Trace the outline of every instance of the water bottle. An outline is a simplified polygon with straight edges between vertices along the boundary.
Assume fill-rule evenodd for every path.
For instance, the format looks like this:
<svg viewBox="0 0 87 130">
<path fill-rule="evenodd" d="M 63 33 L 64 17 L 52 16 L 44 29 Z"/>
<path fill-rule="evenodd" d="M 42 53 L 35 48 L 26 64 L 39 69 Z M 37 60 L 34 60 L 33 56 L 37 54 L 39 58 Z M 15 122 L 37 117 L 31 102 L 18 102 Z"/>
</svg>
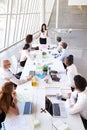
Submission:
<svg viewBox="0 0 87 130">
<path fill-rule="evenodd" d="M 51 68 L 51 67 L 48 68 L 49 74 L 50 76 Z"/>
</svg>

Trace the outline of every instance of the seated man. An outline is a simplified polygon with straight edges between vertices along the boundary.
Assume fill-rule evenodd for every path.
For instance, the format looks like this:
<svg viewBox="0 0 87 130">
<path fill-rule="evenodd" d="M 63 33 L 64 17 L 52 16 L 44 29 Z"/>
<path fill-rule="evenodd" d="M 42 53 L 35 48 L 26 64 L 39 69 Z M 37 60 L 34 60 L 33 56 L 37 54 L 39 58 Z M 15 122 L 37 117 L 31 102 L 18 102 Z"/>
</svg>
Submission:
<svg viewBox="0 0 87 130">
<path fill-rule="evenodd" d="M 73 58 L 72 55 L 69 55 L 69 56 L 65 58 L 64 63 L 66 66 L 66 73 L 68 81 L 67 84 L 68 87 L 71 87 L 72 92 L 74 89 L 74 79 L 73 81 L 74 76 L 78 74 L 77 68 L 73 62 Z"/>
<path fill-rule="evenodd" d="M 58 54 L 55 58 L 56 58 L 60 61 L 64 62 L 64 59 L 68 56 L 67 47 L 67 43 L 63 42 L 62 42 L 60 46 L 61 46 L 61 53 Z"/>
<path fill-rule="evenodd" d="M 62 41 L 61 37 L 57 37 L 57 49 L 59 53 L 62 51 L 61 48 Z"/>
<path fill-rule="evenodd" d="M 87 91 L 86 87 L 87 85 L 87 81 L 82 76 L 78 75 L 77 74 L 74 78 L 75 87 L 75 91 L 73 92 L 71 93 L 73 94 L 68 94 L 68 97 L 67 102 L 69 106 L 69 113 L 71 114 L 75 114 L 79 113 L 81 117 L 85 128 L 87 129 Z"/>
<path fill-rule="evenodd" d="M 13 82 L 16 86 L 24 83 L 32 79 L 32 76 L 31 76 L 26 79 L 21 80 L 23 79 L 19 79 L 18 75 L 13 74 L 10 69 L 11 64 L 9 60 L 3 60 L 2 63 L 1 71 L 1 75 L 3 78 L 4 79 L 7 81 L 9 81 Z"/>
</svg>

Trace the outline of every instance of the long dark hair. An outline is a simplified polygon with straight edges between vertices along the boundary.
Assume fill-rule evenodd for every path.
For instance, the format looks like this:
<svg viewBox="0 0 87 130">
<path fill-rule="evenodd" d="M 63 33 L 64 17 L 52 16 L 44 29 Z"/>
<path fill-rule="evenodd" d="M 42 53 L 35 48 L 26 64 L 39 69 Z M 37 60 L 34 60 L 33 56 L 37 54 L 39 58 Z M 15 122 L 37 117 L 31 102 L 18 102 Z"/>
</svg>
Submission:
<svg viewBox="0 0 87 130">
<path fill-rule="evenodd" d="M 41 32 L 44 32 L 43 27 L 44 26 L 45 26 L 45 30 L 48 30 L 46 28 L 46 24 L 44 22 L 41 27 Z"/>
<path fill-rule="evenodd" d="M 3 84 L 2 89 L 0 93 L 0 110 L 3 112 L 7 113 L 11 104 L 11 95 L 13 91 L 14 85 L 12 82 L 7 82 Z"/>
<path fill-rule="evenodd" d="M 26 39 L 26 43 L 31 43 L 33 39 L 33 35 L 31 34 L 29 34 L 27 35 L 25 41 Z"/>
<path fill-rule="evenodd" d="M 23 50 L 25 50 L 29 48 L 31 46 L 27 43 L 26 43 L 23 48 Z"/>
</svg>

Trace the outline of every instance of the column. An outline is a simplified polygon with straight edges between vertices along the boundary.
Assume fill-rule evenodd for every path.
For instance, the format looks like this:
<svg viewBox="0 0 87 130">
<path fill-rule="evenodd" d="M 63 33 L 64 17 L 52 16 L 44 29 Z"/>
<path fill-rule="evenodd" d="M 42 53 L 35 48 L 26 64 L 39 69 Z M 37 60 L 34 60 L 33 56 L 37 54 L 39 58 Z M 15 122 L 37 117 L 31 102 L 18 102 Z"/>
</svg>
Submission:
<svg viewBox="0 0 87 130">
<path fill-rule="evenodd" d="M 56 21 L 55 25 L 56 23 L 56 28 L 58 28 L 58 24 L 59 16 L 59 0 L 56 0 Z"/>
<path fill-rule="evenodd" d="M 42 24 L 45 23 L 45 0 L 39 0 L 40 8 L 40 28 Z"/>
</svg>

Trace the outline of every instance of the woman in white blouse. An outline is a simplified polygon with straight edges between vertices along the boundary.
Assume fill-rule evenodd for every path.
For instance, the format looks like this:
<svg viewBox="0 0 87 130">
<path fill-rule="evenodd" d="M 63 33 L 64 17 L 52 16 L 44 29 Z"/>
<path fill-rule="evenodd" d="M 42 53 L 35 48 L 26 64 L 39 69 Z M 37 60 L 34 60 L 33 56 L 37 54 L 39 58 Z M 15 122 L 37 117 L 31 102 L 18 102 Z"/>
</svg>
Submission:
<svg viewBox="0 0 87 130">
<path fill-rule="evenodd" d="M 46 24 L 44 22 L 41 27 L 41 29 L 37 38 L 39 37 L 40 39 L 39 40 L 40 44 L 46 44 L 47 43 L 48 31 L 46 28 Z"/>
<path fill-rule="evenodd" d="M 30 58 L 30 53 L 29 55 L 30 48 L 30 44 L 26 43 L 28 44 L 25 44 L 21 53 L 20 64 L 23 68 L 26 62 L 27 58 Z"/>
</svg>

